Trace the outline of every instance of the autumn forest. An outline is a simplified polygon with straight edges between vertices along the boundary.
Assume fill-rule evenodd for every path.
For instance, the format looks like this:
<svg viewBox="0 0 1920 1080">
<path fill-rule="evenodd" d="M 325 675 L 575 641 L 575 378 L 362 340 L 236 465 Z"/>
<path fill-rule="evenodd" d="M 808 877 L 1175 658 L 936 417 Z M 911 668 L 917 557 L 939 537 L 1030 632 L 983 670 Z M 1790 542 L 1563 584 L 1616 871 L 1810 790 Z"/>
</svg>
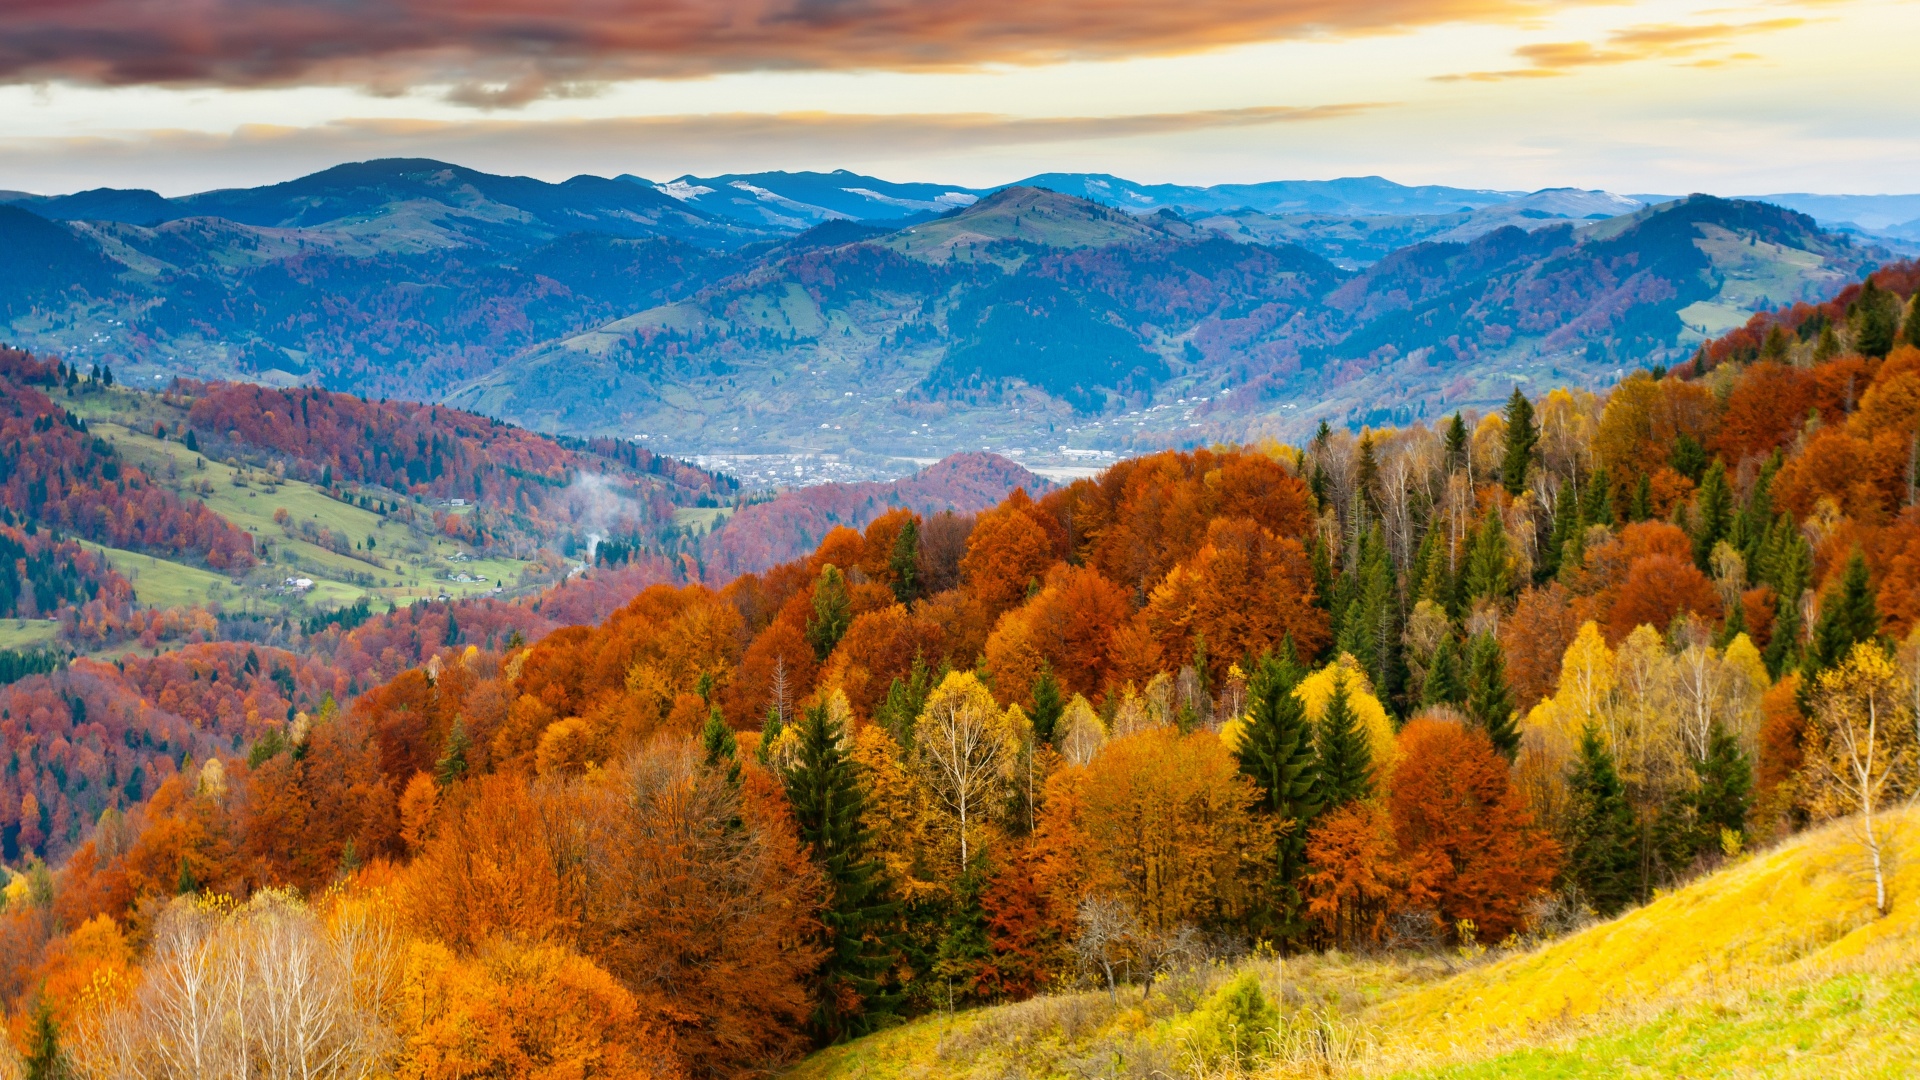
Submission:
<svg viewBox="0 0 1920 1080">
<path fill-rule="evenodd" d="M 1183 967 L 1263 956 L 1450 954 L 1523 945 L 1618 915 L 1829 820 L 1861 821 L 1863 896 L 1888 913 L 1895 844 L 1875 815 L 1920 793 L 1920 264 L 1894 263 L 1826 301 L 1765 312 L 1674 368 L 1634 371 L 1606 393 L 1522 385 L 1501 410 L 1277 443 L 1166 449 L 1063 486 L 1033 484 L 974 514 L 873 502 L 863 522 L 831 524 L 803 556 L 753 572 L 679 548 L 581 555 L 582 573 L 539 551 L 564 522 L 565 476 L 592 465 L 630 488 L 641 519 L 738 500 L 731 479 L 618 443 L 567 445 L 450 409 L 227 384 L 177 385 L 179 425 L 157 433 L 207 455 L 252 453 L 323 491 L 400 491 L 479 507 L 427 518 L 440 534 L 550 567 L 537 593 L 331 608 L 295 631 L 239 633 L 229 612 L 144 607 L 97 546 L 173 553 L 214 574 L 252 566 L 260 538 L 124 462 L 65 405 L 101 374 L 13 351 L 0 355 L 0 560 L 0 616 L 65 618 L 75 658 L 0 651 L 0 856 L 9 868 L 0 923 L 0 995 L 12 1048 L 0 1076 L 724 1078 L 773 1075 L 815 1050 L 926 1016 L 1075 989 L 1145 997 Z M 430 515 L 419 505 L 375 499 L 368 513 Z"/>
</svg>

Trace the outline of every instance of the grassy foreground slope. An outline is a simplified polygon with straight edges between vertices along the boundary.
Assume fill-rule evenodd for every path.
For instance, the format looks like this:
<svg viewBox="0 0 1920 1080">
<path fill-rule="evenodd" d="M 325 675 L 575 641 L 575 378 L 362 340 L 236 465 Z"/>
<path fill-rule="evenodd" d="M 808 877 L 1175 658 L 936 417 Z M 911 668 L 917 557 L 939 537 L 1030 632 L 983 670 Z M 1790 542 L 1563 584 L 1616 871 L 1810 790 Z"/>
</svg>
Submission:
<svg viewBox="0 0 1920 1080">
<path fill-rule="evenodd" d="M 887 1080 L 915 1078 L 1418 1076 L 1422 1077 L 1749 1076 L 1920 1076 L 1920 811 L 1893 816 L 1906 854 L 1890 883 L 1892 913 L 1876 918 L 1864 854 L 1850 823 L 1842 821 L 1741 861 L 1633 912 L 1536 949 L 1484 955 L 1366 958 L 1332 955 L 1247 961 L 1237 969 L 1216 966 L 1176 976 L 1143 1001 L 1137 986 L 1112 1003 L 1104 993 L 1063 994 L 1012 1005 L 930 1017 L 815 1055 L 788 1072 L 789 1080 Z M 1196 1014 L 1218 988 L 1251 969 L 1281 1013 L 1273 1058 L 1246 1071 L 1203 1062 L 1192 1051 Z"/>
</svg>

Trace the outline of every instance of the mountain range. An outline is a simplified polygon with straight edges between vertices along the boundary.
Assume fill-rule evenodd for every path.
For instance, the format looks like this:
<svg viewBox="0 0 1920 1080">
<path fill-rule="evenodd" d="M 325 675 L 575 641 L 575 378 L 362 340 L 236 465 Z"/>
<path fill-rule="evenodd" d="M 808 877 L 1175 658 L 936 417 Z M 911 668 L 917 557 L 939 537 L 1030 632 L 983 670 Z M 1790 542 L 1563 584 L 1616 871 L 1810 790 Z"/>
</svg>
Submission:
<svg viewBox="0 0 1920 1080">
<path fill-rule="evenodd" d="M 855 465 L 850 475 L 897 476 L 955 451 L 995 449 L 1058 477 L 1137 448 L 1269 435 L 1296 439 L 1322 419 L 1358 427 L 1492 405 L 1519 383 L 1604 385 L 1629 368 L 1682 361 L 1698 341 L 1743 323 L 1755 311 L 1824 294 L 1897 251 L 1905 196 L 1809 197 L 1820 219 L 1768 201 L 1634 196 L 1564 188 L 1529 193 L 1397 185 L 1377 177 L 1202 187 L 1137 184 L 1101 174 L 1046 174 L 1000 189 L 889 182 L 848 172 L 685 176 L 669 182 L 584 176 L 556 184 L 415 158 L 347 164 L 282 184 L 166 198 L 152 192 L 104 189 L 53 197 L 0 194 L 0 317 L 12 342 L 148 380 L 213 375 L 443 401 L 560 434 L 615 434 L 727 468 L 731 461 L 823 457 Z"/>
</svg>

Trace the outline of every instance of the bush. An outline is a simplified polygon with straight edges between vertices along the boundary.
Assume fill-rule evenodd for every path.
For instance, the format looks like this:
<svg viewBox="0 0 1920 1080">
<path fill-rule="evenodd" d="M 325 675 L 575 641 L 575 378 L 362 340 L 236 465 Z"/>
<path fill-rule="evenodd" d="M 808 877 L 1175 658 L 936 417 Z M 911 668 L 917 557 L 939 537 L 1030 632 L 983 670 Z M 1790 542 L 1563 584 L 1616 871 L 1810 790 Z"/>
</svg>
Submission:
<svg viewBox="0 0 1920 1080">
<path fill-rule="evenodd" d="M 1272 1053 L 1280 1019 L 1279 1012 L 1267 998 L 1254 971 L 1245 970 L 1216 992 L 1206 1006 L 1192 1014 L 1184 1040 L 1187 1052 L 1196 1066 L 1206 1070 L 1226 1065 L 1243 1068 L 1257 1064 Z"/>
</svg>

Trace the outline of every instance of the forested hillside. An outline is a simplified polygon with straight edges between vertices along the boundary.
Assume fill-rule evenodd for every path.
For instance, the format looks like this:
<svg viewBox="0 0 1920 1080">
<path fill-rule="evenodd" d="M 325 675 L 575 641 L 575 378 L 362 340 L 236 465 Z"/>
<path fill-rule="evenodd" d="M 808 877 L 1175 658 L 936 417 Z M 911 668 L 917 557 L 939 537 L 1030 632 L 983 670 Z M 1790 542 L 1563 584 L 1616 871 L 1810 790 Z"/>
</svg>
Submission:
<svg viewBox="0 0 1920 1080">
<path fill-rule="evenodd" d="M 979 515 L 926 517 L 904 506 L 824 536 L 810 555 L 722 585 L 657 583 L 594 623 L 595 574 L 521 603 L 433 604 L 325 629 L 298 659 L 238 644 L 21 679 L 4 693 L 10 783 L 38 785 L 0 803 L 15 877 L 0 923 L 15 1044 L 29 1061 L 65 1060 L 85 1074 L 205 1075 L 284 1053 L 291 1028 L 269 1004 L 294 994 L 323 1020 L 294 1054 L 354 1075 L 384 1066 L 409 1075 L 739 1076 L 765 1074 L 815 1047 L 923 1014 L 1085 986 L 1152 999 L 1226 959 L 1376 950 L 1428 968 L 1515 950 L 1640 905 L 1821 821 L 1845 821 L 1848 869 L 1818 879 L 1867 926 L 1913 904 L 1886 810 L 1920 790 L 1914 704 L 1920 679 L 1919 267 L 1902 263 L 1823 302 L 1766 313 L 1676 368 L 1636 372 L 1610 391 L 1514 392 L 1501 411 L 1277 444 L 1158 452 L 1057 490 L 1015 493 Z M 1216 998 L 1208 1069 L 1272 1049 L 1234 1033 L 1281 1030 L 1258 986 Z M 1143 1036 L 1102 1043 L 1100 1068 L 1135 1076 L 1168 1065 Z M 138 736 L 150 700 L 186 721 Z M 299 970 L 257 961 L 270 946 L 313 958 Z M 89 687 L 94 678 L 142 687 L 132 700 Z M 207 1016 L 189 1061 L 175 1032 Z M 1319 1026 L 1315 1070 L 1345 1028 Z M 182 993 L 203 975 L 215 1004 Z M 1282 999 L 1291 1025 L 1313 1002 Z"/>
</svg>

